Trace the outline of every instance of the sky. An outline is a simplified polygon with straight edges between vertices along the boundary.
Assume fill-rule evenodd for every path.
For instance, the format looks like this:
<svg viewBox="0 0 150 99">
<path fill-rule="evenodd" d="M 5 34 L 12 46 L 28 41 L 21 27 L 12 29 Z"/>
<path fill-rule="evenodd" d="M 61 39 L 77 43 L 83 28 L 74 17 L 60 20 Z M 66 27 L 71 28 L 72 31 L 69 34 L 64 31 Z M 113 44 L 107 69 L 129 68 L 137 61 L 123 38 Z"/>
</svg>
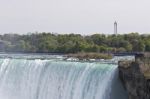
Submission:
<svg viewBox="0 0 150 99">
<path fill-rule="evenodd" d="M 38 32 L 43 32 L 66 33 L 77 33 L 84 34 L 103 33 L 112 34 L 114 31 L 114 26 L 113 28 L 114 21 L 118 21 L 118 33 L 128 33 L 133 32 L 146 33 L 150 33 L 150 0 L 0 0 L 0 32 L 1 34 L 6 33 L 18 33 L 23 34 L 21 33 Z"/>
</svg>

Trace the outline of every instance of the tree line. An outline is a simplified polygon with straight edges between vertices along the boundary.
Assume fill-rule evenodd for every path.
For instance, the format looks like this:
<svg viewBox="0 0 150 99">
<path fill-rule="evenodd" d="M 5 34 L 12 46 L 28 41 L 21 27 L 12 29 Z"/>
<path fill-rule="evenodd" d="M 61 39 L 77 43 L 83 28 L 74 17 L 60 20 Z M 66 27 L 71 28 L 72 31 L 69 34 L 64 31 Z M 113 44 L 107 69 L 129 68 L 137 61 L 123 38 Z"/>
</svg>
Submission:
<svg viewBox="0 0 150 99">
<path fill-rule="evenodd" d="M 78 34 L 58 34 L 48 33 L 42 32 L 44 33 L 23 34 L 25 35 L 15 34 L 8 34 L 0 35 L 0 51 L 3 52 L 25 52 L 51 53 L 68 53 L 87 52 L 98 52 L 105 53 L 110 52 L 108 53 L 121 52 L 142 52 L 144 51 L 149 52 L 150 50 L 150 35 L 146 34 L 141 34 L 141 35 L 137 33 L 121 34 L 116 35 L 112 34 L 113 35 L 96 34 L 85 36 Z"/>
</svg>

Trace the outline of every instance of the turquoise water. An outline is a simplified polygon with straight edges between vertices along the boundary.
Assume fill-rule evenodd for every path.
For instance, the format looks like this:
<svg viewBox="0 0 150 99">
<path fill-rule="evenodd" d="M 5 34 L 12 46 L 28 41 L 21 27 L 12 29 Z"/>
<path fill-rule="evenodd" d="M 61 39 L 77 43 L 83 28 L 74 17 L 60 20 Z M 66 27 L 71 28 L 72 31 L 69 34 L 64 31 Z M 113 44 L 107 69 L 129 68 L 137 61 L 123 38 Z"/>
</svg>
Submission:
<svg viewBox="0 0 150 99">
<path fill-rule="evenodd" d="M 118 78 L 118 74 L 117 65 L 115 64 L 110 64 L 98 62 L 76 62 L 66 61 L 58 59 L 39 59 L 33 58 L 35 59 L 19 58 L 1 58 L 0 61 L 0 97 L 3 99 L 127 99 L 127 95 L 122 86 Z"/>
</svg>

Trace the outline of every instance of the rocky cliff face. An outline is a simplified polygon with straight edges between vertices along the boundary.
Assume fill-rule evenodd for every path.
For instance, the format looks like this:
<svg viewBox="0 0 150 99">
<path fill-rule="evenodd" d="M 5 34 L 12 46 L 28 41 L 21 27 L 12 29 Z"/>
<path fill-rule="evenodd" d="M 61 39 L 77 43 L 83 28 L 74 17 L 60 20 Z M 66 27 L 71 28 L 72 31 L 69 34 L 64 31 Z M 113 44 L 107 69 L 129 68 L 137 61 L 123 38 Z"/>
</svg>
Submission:
<svg viewBox="0 0 150 99">
<path fill-rule="evenodd" d="M 140 57 L 140 61 L 138 57 L 137 56 L 135 61 L 121 61 L 118 63 L 119 67 L 118 66 L 119 70 L 119 76 L 124 86 L 128 93 L 129 97 L 129 99 L 150 99 L 150 59 L 148 58 L 144 58 L 146 57 L 142 56 L 143 58 Z"/>
</svg>

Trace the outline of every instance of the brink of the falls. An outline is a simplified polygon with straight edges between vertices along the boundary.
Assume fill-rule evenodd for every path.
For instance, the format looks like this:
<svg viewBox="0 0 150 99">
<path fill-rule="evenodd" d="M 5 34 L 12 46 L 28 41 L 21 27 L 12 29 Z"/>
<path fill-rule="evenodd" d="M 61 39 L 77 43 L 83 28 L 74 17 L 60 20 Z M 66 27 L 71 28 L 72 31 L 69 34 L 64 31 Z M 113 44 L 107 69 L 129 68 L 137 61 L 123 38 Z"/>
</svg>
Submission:
<svg viewBox="0 0 150 99">
<path fill-rule="evenodd" d="M 127 94 L 121 84 L 118 78 L 118 73 L 117 66 L 116 64 L 112 64 L 93 62 L 71 62 L 59 60 L 53 60 L 47 59 L 49 60 L 34 59 L 28 60 L 30 59 L 2 59 L 4 58 L 0 59 L 0 98 L 3 99 L 128 99 Z"/>
</svg>

